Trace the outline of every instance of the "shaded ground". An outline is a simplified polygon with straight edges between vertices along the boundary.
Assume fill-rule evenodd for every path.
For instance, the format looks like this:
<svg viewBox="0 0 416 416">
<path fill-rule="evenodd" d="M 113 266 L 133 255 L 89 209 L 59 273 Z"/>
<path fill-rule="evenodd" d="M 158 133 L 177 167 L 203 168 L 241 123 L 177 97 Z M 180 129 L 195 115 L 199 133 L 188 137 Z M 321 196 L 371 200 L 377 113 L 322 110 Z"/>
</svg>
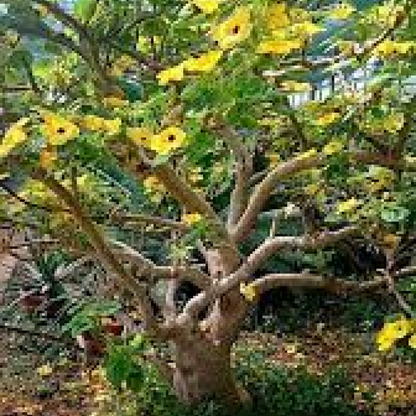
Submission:
<svg viewBox="0 0 416 416">
<path fill-rule="evenodd" d="M 269 362 L 292 367 L 306 367 L 311 373 L 321 374 L 333 366 L 342 366 L 355 382 L 355 402 L 358 408 L 369 408 L 368 393 L 374 398 L 370 409 L 375 416 L 416 416 L 416 364 L 396 355 L 385 355 L 378 353 L 375 349 L 371 326 L 360 328 L 339 320 L 343 311 L 329 310 L 327 305 L 319 305 L 315 308 L 319 313 L 315 318 L 301 313 L 315 309 L 297 297 L 304 306 L 304 312 L 295 305 L 286 305 L 283 300 L 278 300 L 282 311 L 286 312 L 287 318 L 275 311 L 274 315 L 281 318 L 274 329 L 269 327 L 270 333 L 244 331 L 235 349 L 236 358 L 259 351 Z M 98 371 L 91 373 L 84 368 L 79 352 L 69 350 L 59 343 L 47 341 L 42 338 L 17 333 L 0 327 L 0 416 L 85 416 L 98 413 L 103 401 L 111 395 L 106 384 Z M 0 270 L 0 307 L 4 284 L 10 264 L 5 264 Z M 365 316 L 374 317 L 376 312 L 372 309 L 363 314 L 363 309 L 357 309 L 361 318 L 356 321 L 365 322 Z M 24 313 L 17 323 L 31 324 Z M 355 305 L 348 301 L 347 310 L 353 310 Z M 339 308 L 341 303 L 338 299 L 333 306 Z M 297 322 L 288 324 L 294 316 Z M 320 319 L 327 324 L 319 323 Z"/>
<path fill-rule="evenodd" d="M 367 407 L 366 394 L 370 391 L 375 399 L 371 410 L 377 415 L 415 416 L 416 412 L 416 401 L 415 364 L 392 357 L 383 356 L 374 350 L 368 335 L 364 334 L 354 334 L 322 328 L 301 335 L 280 337 L 274 335 L 258 333 L 244 333 L 236 348 L 236 356 L 241 350 L 262 352 L 268 361 L 293 367 L 304 366 L 311 372 L 320 374 L 334 365 L 342 365 L 355 381 L 356 387 L 355 401 L 358 407 Z M 89 415 L 98 409 L 103 396 L 109 395 L 107 388 L 95 371 L 92 375 L 83 370 L 81 360 L 75 356 L 59 355 L 49 368 L 46 359 L 47 351 L 42 354 L 25 347 L 22 341 L 27 342 L 27 338 L 12 334 L 3 335 L 0 339 L 0 416 L 62 416 Z"/>
<path fill-rule="evenodd" d="M 282 364 L 293 367 L 306 367 L 311 373 L 322 374 L 335 366 L 341 366 L 355 383 L 355 402 L 358 407 L 367 407 L 366 401 L 367 393 L 372 395 L 374 402 L 370 408 L 376 415 L 416 416 L 416 364 L 407 359 L 391 355 L 382 354 L 375 350 L 372 337 L 366 333 L 348 333 L 341 330 L 325 329 L 319 327 L 315 330 L 306 332 L 301 335 L 280 337 L 274 335 L 258 333 L 245 333 L 236 348 L 247 349 L 249 345 L 253 350 L 263 352 L 267 360 L 277 364 Z"/>
</svg>

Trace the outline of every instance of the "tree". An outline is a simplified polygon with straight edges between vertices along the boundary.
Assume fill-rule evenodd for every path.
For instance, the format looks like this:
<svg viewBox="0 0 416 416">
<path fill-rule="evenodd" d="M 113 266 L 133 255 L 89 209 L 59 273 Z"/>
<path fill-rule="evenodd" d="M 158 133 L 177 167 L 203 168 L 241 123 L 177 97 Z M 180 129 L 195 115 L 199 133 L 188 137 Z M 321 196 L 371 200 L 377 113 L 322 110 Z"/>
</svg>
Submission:
<svg viewBox="0 0 416 416">
<path fill-rule="evenodd" d="M 412 309 L 394 287 L 395 279 L 413 274 L 413 268 L 403 261 L 403 246 L 408 258 L 414 219 L 414 96 L 410 83 L 414 70 L 414 0 L 373 4 L 369 3 L 301 2 L 190 0 L 127 1 L 117 0 L 77 0 L 73 9 L 51 0 L 6 0 L 1 1 L 3 109 L 13 115 L 0 147 L 4 195 L 2 217 L 21 223 L 36 221 L 37 233 L 75 253 L 89 253 L 131 294 L 142 318 L 145 332 L 154 342 L 169 343 L 171 356 L 167 363 L 153 357 L 182 400 L 190 404 L 214 395 L 231 403 L 249 401 L 249 395 L 235 381 L 230 366 L 230 351 L 249 307 L 269 288 L 282 286 L 316 287 L 343 294 L 383 287 L 391 290 L 409 314 Z M 388 265 L 369 280 L 341 279 L 308 270 L 279 273 L 269 261 L 295 251 L 320 252 L 353 237 L 367 240 L 385 254 Z M 123 240 L 122 230 L 132 225 L 153 240 L 159 239 L 157 255 L 150 256 Z M 200 290 L 180 309 L 174 296 L 183 281 L 192 282 Z M 165 291 L 161 318 L 151 306 L 151 289 L 162 281 Z M 9 178 L 21 178 L 17 190 L 8 185 Z M 366 84 L 357 87 L 355 77 L 361 72 Z M 328 78 L 328 87 L 315 81 Z M 197 254 L 204 264 L 195 264 Z"/>
</svg>

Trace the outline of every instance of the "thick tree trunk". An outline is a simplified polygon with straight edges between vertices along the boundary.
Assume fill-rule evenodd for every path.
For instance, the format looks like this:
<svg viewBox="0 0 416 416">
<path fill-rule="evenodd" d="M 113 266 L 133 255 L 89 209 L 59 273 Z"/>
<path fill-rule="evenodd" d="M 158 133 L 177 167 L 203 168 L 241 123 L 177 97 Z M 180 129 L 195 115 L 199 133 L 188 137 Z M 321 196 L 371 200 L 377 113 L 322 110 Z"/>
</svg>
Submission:
<svg viewBox="0 0 416 416">
<path fill-rule="evenodd" d="M 231 368 L 231 362 L 230 345 L 214 345 L 211 340 L 206 339 L 202 332 L 193 336 L 175 343 L 175 367 L 173 379 L 173 387 L 179 399 L 183 402 L 189 404 L 199 403 L 206 399 L 214 398 L 228 405 L 236 406 L 250 403 L 250 396 L 233 376 Z"/>
</svg>

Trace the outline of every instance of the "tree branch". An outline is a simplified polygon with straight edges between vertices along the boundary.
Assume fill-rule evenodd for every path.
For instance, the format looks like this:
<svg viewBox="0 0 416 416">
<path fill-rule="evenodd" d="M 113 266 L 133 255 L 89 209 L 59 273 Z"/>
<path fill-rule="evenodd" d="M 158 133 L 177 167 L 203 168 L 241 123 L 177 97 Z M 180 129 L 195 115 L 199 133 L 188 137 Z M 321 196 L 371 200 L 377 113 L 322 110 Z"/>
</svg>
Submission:
<svg viewBox="0 0 416 416">
<path fill-rule="evenodd" d="M 386 279 L 382 277 L 375 278 L 372 280 L 363 282 L 359 282 L 342 279 L 335 279 L 330 277 L 305 273 L 284 273 L 280 274 L 269 274 L 253 282 L 252 284 L 257 296 L 273 288 L 280 287 L 293 287 L 312 288 L 323 289 L 335 294 L 339 294 L 358 293 L 380 288 L 386 285 Z"/>
<path fill-rule="evenodd" d="M 188 280 L 200 288 L 204 289 L 211 285 L 212 281 L 211 278 L 197 267 L 184 265 L 178 266 L 159 266 L 149 259 L 133 248 L 122 242 L 114 240 L 109 240 L 113 246 L 120 250 L 118 254 L 136 264 L 140 268 L 139 272 L 141 277 L 152 279 L 156 279 L 169 280 L 174 278 L 177 279 L 181 278 L 182 279 Z"/>
<path fill-rule="evenodd" d="M 234 228 L 230 232 L 231 239 L 236 243 L 240 242 L 244 238 L 251 232 L 258 216 L 267 201 L 279 182 L 303 171 L 321 166 L 327 161 L 324 155 L 312 155 L 307 157 L 296 157 L 289 160 L 278 165 L 271 171 L 266 176 L 255 188 L 249 200 L 247 208 Z M 350 151 L 346 153 L 352 163 L 358 163 L 379 165 L 387 167 L 399 167 L 404 170 L 414 170 L 416 167 L 392 155 L 388 155 L 363 151 Z"/>
<path fill-rule="evenodd" d="M 188 232 L 191 229 L 186 224 L 176 221 L 169 219 L 154 216 L 145 214 L 125 214 L 116 212 L 109 217 L 110 221 L 121 222 L 124 224 L 135 224 L 139 223 L 150 224 L 161 227 L 166 227 L 172 230 L 178 231 L 184 233 Z"/>
<path fill-rule="evenodd" d="M 106 243 L 104 238 L 100 231 L 88 217 L 84 213 L 80 205 L 67 189 L 62 186 L 58 181 L 41 168 L 34 171 L 32 176 L 43 183 L 59 198 L 65 203 L 70 210 L 75 220 L 83 231 L 86 233 L 99 258 L 108 271 L 112 272 L 116 275 L 126 288 L 136 298 L 144 323 L 145 329 L 152 335 L 160 335 L 160 328 L 157 323 L 149 300 L 147 296 L 146 290 L 132 275 L 128 274 Z"/>
<path fill-rule="evenodd" d="M 268 258 L 280 250 L 287 249 L 297 249 L 310 250 L 327 247 L 357 232 L 357 228 L 353 226 L 349 226 L 336 231 L 326 231 L 314 236 L 306 236 L 302 237 L 294 236 L 280 236 L 267 240 L 256 249 L 250 255 L 236 271 L 218 282 L 207 290 L 202 292 L 190 300 L 185 307 L 182 314 L 178 318 L 178 323 L 189 322 L 196 319 L 199 312 L 209 305 L 212 301 L 226 293 L 243 282 L 249 279 L 253 274 L 257 270 L 266 262 Z"/>
</svg>

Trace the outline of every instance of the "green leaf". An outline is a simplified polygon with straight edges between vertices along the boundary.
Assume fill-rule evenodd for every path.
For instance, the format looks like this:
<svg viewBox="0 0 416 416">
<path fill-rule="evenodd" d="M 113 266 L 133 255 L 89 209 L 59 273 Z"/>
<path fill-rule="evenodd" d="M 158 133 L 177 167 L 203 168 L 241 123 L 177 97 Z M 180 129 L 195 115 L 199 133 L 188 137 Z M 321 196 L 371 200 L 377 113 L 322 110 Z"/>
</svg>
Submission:
<svg viewBox="0 0 416 416">
<path fill-rule="evenodd" d="M 381 217 L 385 222 L 392 223 L 396 223 L 401 222 L 407 218 L 409 216 L 410 212 L 408 209 L 400 206 L 393 206 L 389 207 L 386 207 L 382 209 L 381 213 Z"/>
<path fill-rule="evenodd" d="M 152 166 L 155 167 L 165 164 L 169 159 L 170 155 L 168 154 L 158 154 L 154 159 L 152 162 Z"/>
<path fill-rule="evenodd" d="M 74 6 L 74 12 L 77 17 L 83 22 L 87 22 L 91 19 L 95 12 L 97 5 L 98 1 L 96 0 L 77 0 Z"/>
</svg>

